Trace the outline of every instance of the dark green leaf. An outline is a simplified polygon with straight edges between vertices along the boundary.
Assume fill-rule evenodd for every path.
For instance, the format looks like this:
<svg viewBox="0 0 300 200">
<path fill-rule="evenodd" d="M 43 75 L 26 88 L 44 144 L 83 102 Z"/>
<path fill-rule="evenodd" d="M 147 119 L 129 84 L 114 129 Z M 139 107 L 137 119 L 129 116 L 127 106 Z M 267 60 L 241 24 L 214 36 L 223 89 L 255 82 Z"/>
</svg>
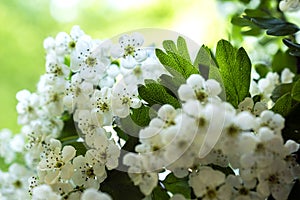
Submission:
<svg viewBox="0 0 300 200">
<path fill-rule="evenodd" d="M 300 78 L 294 85 L 292 89 L 292 91 L 291 95 L 294 100 L 299 101 L 300 101 Z"/>
<path fill-rule="evenodd" d="M 296 25 L 292 24 L 280 24 L 282 25 L 278 25 L 272 28 L 268 29 L 266 33 L 269 35 L 278 36 L 282 36 L 291 35 L 299 31 L 299 29 Z"/>
<path fill-rule="evenodd" d="M 231 175 L 229 174 L 235 175 L 235 173 L 232 169 L 232 168 L 228 166 L 229 167 L 223 167 L 216 165 L 212 164 L 208 165 L 213 168 L 215 170 L 217 170 L 223 172 L 226 176 Z"/>
<path fill-rule="evenodd" d="M 171 173 L 165 178 L 166 179 L 162 182 L 166 189 L 174 194 L 175 194 L 179 193 L 183 195 L 188 199 L 192 198 L 191 197 L 191 188 L 189 187 L 188 180 L 189 180 L 188 177 L 181 178 L 177 178 L 173 173 Z"/>
<path fill-rule="evenodd" d="M 287 93 L 290 93 L 292 89 L 293 85 L 293 83 L 288 83 L 290 84 L 281 84 L 276 87 L 273 91 L 271 97 L 271 99 L 275 102 L 282 96 Z"/>
<path fill-rule="evenodd" d="M 170 197 L 165 189 L 163 189 L 160 185 L 156 187 L 155 187 L 151 194 L 151 196 L 152 200 L 169 200 L 170 198 Z"/>
<path fill-rule="evenodd" d="M 300 50 L 300 44 L 295 43 L 288 39 L 283 39 L 283 43 L 287 46 L 292 49 L 299 50 Z"/>
<path fill-rule="evenodd" d="M 87 150 L 83 142 L 71 142 L 73 143 L 68 143 L 64 145 L 69 145 L 73 146 L 76 150 L 76 156 L 82 155 L 84 156 Z"/>
<path fill-rule="evenodd" d="M 146 101 L 149 105 L 150 107 L 153 105 L 157 104 L 161 105 L 168 104 L 172 105 L 174 108 L 178 108 L 182 106 L 180 104 L 179 102 L 175 97 L 168 93 L 167 89 L 165 87 L 158 83 L 152 80 L 145 80 L 146 85 L 140 85 L 138 88 L 139 95 L 140 95 L 142 99 Z"/>
<path fill-rule="evenodd" d="M 140 200 L 144 198 L 144 196 L 140 191 L 138 186 L 135 186 L 126 172 L 116 170 L 112 170 L 107 172 L 107 178 L 100 185 L 100 190 L 107 193 L 115 200 L 122 200 L 126 199 L 135 200 Z"/>
<path fill-rule="evenodd" d="M 118 136 L 119 137 L 126 141 L 127 141 L 129 137 L 122 129 L 117 126 L 115 127 L 114 128 L 114 129 L 116 132 Z"/>
<path fill-rule="evenodd" d="M 221 39 L 218 43 L 216 53 L 216 58 L 220 71 L 224 85 L 226 94 L 226 100 L 231 103 L 236 108 L 242 100 L 249 95 L 250 79 L 251 67 L 251 63 L 249 58 L 247 54 L 243 48 L 236 50 L 229 42 Z"/>
<path fill-rule="evenodd" d="M 150 107 L 149 107 L 142 105 L 141 107 L 136 109 L 132 109 L 132 112 L 131 117 L 133 121 L 134 122 L 139 126 L 140 126 L 144 127 L 148 125 L 151 119 L 150 118 Z"/>
<path fill-rule="evenodd" d="M 278 99 L 272 108 L 273 111 L 282 115 L 283 116 L 287 116 L 291 110 L 292 106 L 292 100 L 291 93 L 287 93 L 285 94 Z"/>
<path fill-rule="evenodd" d="M 300 125 L 299 120 L 300 122 L 300 114 L 299 116 L 300 110 L 300 103 L 296 103 L 293 107 L 289 114 L 286 116 L 285 117 L 285 126 L 283 130 L 282 131 L 282 135 L 285 141 L 289 140 L 290 139 L 295 141 L 298 143 L 300 143 Z"/>
<path fill-rule="evenodd" d="M 180 75 L 176 76 L 170 76 L 166 74 L 162 74 L 159 79 L 159 83 L 165 87 L 166 88 L 170 90 L 176 96 L 178 96 L 178 94 L 177 92 L 179 87 L 186 82 L 186 81 L 183 76 Z"/>
<path fill-rule="evenodd" d="M 274 28 L 274 26 L 282 25 L 286 25 L 288 23 L 280 19 L 274 18 L 270 18 L 254 17 L 256 18 L 252 17 L 251 16 L 251 21 L 253 22 L 260 27 L 264 29 L 269 29 Z"/>
<path fill-rule="evenodd" d="M 281 50 L 277 50 L 279 51 L 274 55 L 272 62 L 272 68 L 274 72 L 281 73 L 281 72 L 284 68 L 288 68 L 292 71 L 290 72 L 296 73 L 297 69 L 296 64 L 297 66 L 297 59 L 293 56 L 290 55 L 286 52 L 282 52 Z"/>
<path fill-rule="evenodd" d="M 232 24 L 243 27 L 248 26 L 253 26 L 253 23 L 247 19 L 242 17 L 238 17 L 236 16 L 232 18 L 231 21 Z"/>
<path fill-rule="evenodd" d="M 256 71 L 260 76 L 260 78 L 264 78 L 267 74 L 269 71 L 270 73 L 270 68 L 263 64 L 256 64 L 254 67 Z"/>
</svg>

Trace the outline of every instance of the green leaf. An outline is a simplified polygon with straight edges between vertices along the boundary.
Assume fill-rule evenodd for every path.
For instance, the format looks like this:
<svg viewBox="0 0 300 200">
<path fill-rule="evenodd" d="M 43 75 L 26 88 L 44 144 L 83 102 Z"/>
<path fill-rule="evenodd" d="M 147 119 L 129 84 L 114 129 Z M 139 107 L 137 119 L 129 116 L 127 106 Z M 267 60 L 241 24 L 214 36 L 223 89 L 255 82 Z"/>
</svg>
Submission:
<svg viewBox="0 0 300 200">
<path fill-rule="evenodd" d="M 281 73 L 281 72 L 284 68 L 288 68 L 292 71 L 290 72 L 296 73 L 297 71 L 297 59 L 293 56 L 289 55 L 288 52 L 283 52 L 280 50 L 278 50 L 276 54 L 274 56 L 272 62 L 272 68 L 274 72 Z"/>
<path fill-rule="evenodd" d="M 179 99 L 177 99 L 169 93 L 167 92 L 169 92 L 165 87 L 158 83 L 153 80 L 148 80 L 145 80 L 145 85 L 140 85 L 138 88 L 138 90 L 140 97 L 148 103 L 150 107 L 153 105 L 157 104 L 161 105 L 168 104 L 172 105 L 174 108 L 178 108 L 182 106 L 180 104 L 178 100 Z"/>
<path fill-rule="evenodd" d="M 159 83 L 164 86 L 164 87 L 169 89 L 175 96 L 178 96 L 178 90 L 180 86 L 186 82 L 186 80 L 181 75 L 175 76 L 170 76 L 166 74 L 162 74 L 159 78 Z"/>
<path fill-rule="evenodd" d="M 281 24 L 283 25 L 278 25 L 272 28 L 268 29 L 266 33 L 269 35 L 278 36 L 282 36 L 291 35 L 299 31 L 299 29 L 296 25 L 292 24 Z"/>
<path fill-rule="evenodd" d="M 142 105 L 141 107 L 136 109 L 132 109 L 131 119 L 139 126 L 140 126 L 144 127 L 148 125 L 151 119 L 150 116 L 150 107 Z"/>
<path fill-rule="evenodd" d="M 179 36 L 177 40 L 178 55 L 179 54 L 180 55 L 189 62 L 191 63 L 191 61 L 189 53 L 185 39 L 183 37 Z"/>
<path fill-rule="evenodd" d="M 209 72 L 209 68 L 212 66 L 216 66 L 214 59 L 212 56 L 212 55 L 209 48 L 203 45 L 199 50 L 193 64 L 196 68 L 198 68 L 201 73 L 202 76 L 207 79 L 208 77 Z"/>
<path fill-rule="evenodd" d="M 104 192 L 108 193 L 114 200 L 122 200 L 126 199 L 135 200 L 140 200 L 144 198 L 144 196 L 140 191 L 139 187 L 135 186 L 128 175 L 128 173 L 126 172 L 116 170 L 112 170 L 107 172 L 107 177 L 100 185 L 101 191 Z"/>
<path fill-rule="evenodd" d="M 163 41 L 163 46 L 166 51 L 174 52 L 178 52 L 177 48 L 174 42 L 175 41 L 170 40 L 167 40 Z"/>
<path fill-rule="evenodd" d="M 282 135 L 284 139 L 284 141 L 286 141 L 290 139 L 295 141 L 298 143 L 300 143 L 300 122 L 299 124 L 300 118 L 300 114 L 299 116 L 300 110 L 300 103 L 296 103 L 291 110 L 287 116 L 285 116 L 285 126 L 283 130 L 282 131 Z"/>
<path fill-rule="evenodd" d="M 154 200 L 169 200 L 170 198 L 170 197 L 165 189 L 163 188 L 159 185 L 158 186 L 154 188 L 151 194 L 151 199 Z"/>
<path fill-rule="evenodd" d="M 194 62 L 194 66 L 198 66 L 202 76 L 206 78 L 213 79 L 214 79 L 219 82 L 222 88 L 222 91 L 220 95 L 219 95 L 221 99 L 225 100 L 225 90 L 221 74 L 220 75 L 219 69 L 216 63 L 215 59 L 212 54 L 209 48 L 203 45 L 198 52 L 196 58 Z"/>
<path fill-rule="evenodd" d="M 177 48 L 175 43 L 174 42 L 170 40 L 166 40 L 163 42 L 163 46 L 166 52 L 161 51 L 163 50 L 157 49 L 155 51 L 156 55 L 160 61 L 170 73 L 174 76 L 178 76 L 178 74 L 181 74 L 186 80 L 191 74 L 195 74 L 199 73 L 198 69 L 194 67 L 191 63 L 190 57 L 189 54 L 185 40 L 181 37 L 178 37 L 177 42 Z"/>
<path fill-rule="evenodd" d="M 285 94 L 278 99 L 274 105 L 271 110 L 282 115 L 283 116 L 287 116 L 291 110 L 292 106 L 292 100 L 291 93 L 287 93 Z"/>
<path fill-rule="evenodd" d="M 166 179 L 162 182 L 166 189 L 174 194 L 175 194 L 179 193 L 183 195 L 188 199 L 192 198 L 191 197 L 191 189 L 189 186 L 188 182 L 189 178 L 187 177 L 182 178 L 178 178 L 172 173 L 171 173 L 165 178 Z"/>
<path fill-rule="evenodd" d="M 271 99 L 275 102 L 282 96 L 287 93 L 290 93 L 293 87 L 293 83 L 288 83 L 290 84 L 281 84 L 276 87 L 273 91 L 271 97 Z"/>
<path fill-rule="evenodd" d="M 71 143 L 76 142 L 79 137 L 79 136 L 77 132 L 77 128 L 76 130 L 74 119 L 73 121 L 73 116 L 65 115 L 63 117 L 64 122 L 64 126 L 60 136 L 58 138 L 62 143 L 63 146 Z"/>
<path fill-rule="evenodd" d="M 126 141 L 127 141 L 129 137 L 120 127 L 116 126 L 115 128 L 114 126 L 114 129 L 116 132 L 118 136 L 119 137 Z"/>
<path fill-rule="evenodd" d="M 208 165 L 213 168 L 215 170 L 217 170 L 223 172 L 226 176 L 231 175 L 229 174 L 235 175 L 235 174 L 231 167 L 227 166 L 229 167 L 223 167 L 216 165 L 212 164 Z"/>
<path fill-rule="evenodd" d="M 76 156 L 82 155 L 84 156 L 87 150 L 87 149 L 84 144 L 83 142 L 71 142 L 73 143 L 68 143 L 64 145 L 69 145 L 73 146 L 76 150 Z"/>
<path fill-rule="evenodd" d="M 262 78 L 266 77 L 267 73 L 270 72 L 270 68 L 263 64 L 256 64 L 254 67 L 256 71 L 260 76 L 260 78 Z"/>
<path fill-rule="evenodd" d="M 300 78 L 294 85 L 292 89 L 292 91 L 291 95 L 294 100 L 299 101 L 300 101 Z"/>
<path fill-rule="evenodd" d="M 226 95 L 226 100 L 230 103 L 236 108 L 242 100 L 249 95 L 250 80 L 251 66 L 251 62 L 247 54 L 243 48 L 236 50 L 228 41 L 224 40 L 220 40 L 217 45 L 216 58 L 222 78 L 224 84 Z"/>
</svg>

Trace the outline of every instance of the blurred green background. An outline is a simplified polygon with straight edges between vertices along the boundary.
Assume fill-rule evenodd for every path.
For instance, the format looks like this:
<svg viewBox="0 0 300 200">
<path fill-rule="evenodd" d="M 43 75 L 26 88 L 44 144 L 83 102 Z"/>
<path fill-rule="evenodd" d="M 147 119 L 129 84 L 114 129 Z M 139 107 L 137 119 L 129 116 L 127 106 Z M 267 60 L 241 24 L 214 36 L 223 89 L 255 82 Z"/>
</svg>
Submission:
<svg viewBox="0 0 300 200">
<path fill-rule="evenodd" d="M 0 90 L 1 94 L 0 103 L 0 130 L 7 127 L 17 134 L 20 128 L 17 124 L 17 114 L 15 108 L 17 102 L 14 95 L 21 89 L 28 89 L 33 92 L 40 75 L 44 73 L 44 69 L 45 55 L 43 47 L 43 40 L 49 36 L 55 36 L 58 32 L 63 31 L 68 33 L 73 25 L 79 25 L 88 34 L 95 38 L 108 38 L 121 33 L 135 29 L 142 28 L 158 28 L 174 30 L 189 37 L 200 44 L 205 44 L 209 46 L 215 45 L 218 39 L 224 36 L 225 25 L 218 14 L 215 1 L 195 0 L 125 0 L 25 0 L 0 0 Z"/>
</svg>

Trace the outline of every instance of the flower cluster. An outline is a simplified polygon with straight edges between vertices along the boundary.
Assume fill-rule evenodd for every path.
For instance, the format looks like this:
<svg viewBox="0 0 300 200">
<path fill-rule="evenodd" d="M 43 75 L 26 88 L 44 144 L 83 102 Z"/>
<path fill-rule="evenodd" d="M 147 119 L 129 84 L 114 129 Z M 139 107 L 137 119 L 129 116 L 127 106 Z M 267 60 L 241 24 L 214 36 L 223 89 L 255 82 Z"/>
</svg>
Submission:
<svg viewBox="0 0 300 200">
<path fill-rule="evenodd" d="M 94 40 L 75 25 L 69 34 L 63 32 L 54 37 L 48 37 L 43 44 L 46 51 L 46 73 L 40 77 L 36 93 L 23 90 L 17 93 L 18 123 L 22 126 L 21 134 L 14 136 L 7 130 L 3 130 L 0 135 L 0 156 L 6 158 L 5 162 L 10 163 L 15 159 L 15 154 L 22 154 L 26 168 L 20 164 L 12 164 L 8 172 L 0 172 L 1 198 L 16 199 L 20 196 L 35 199 L 105 199 L 120 198 L 113 187 L 118 187 L 118 181 L 137 193 L 131 193 L 150 199 L 157 190 L 170 190 L 164 194 L 173 199 L 197 198 L 206 199 L 265 199 L 270 196 L 276 199 L 287 199 L 292 187 L 299 178 L 299 166 L 295 154 L 299 148 L 299 144 L 292 140 L 283 140 L 282 133 L 285 123 L 285 118 L 269 109 L 274 105 L 271 95 L 277 85 L 291 83 L 295 75 L 289 69 L 285 69 L 279 74 L 271 72 L 257 81 L 252 80 L 250 89 L 236 108 L 221 95 L 224 90 L 223 83 L 213 78 L 204 78 L 190 62 L 188 53 L 184 54 L 184 47 L 169 45 L 160 56 L 151 47 L 143 48 L 144 38 L 140 33 L 122 35 L 117 44 L 109 40 Z M 172 175 L 176 181 L 181 181 L 189 190 L 188 194 L 179 190 L 169 189 L 167 179 Z M 185 42 L 180 37 L 177 44 Z M 165 180 L 161 178 L 163 174 L 168 174 Z M 255 100 L 254 96 L 260 96 L 260 100 Z M 182 72 L 182 77 L 176 72 Z M 24 137 L 27 141 L 25 146 Z"/>
</svg>

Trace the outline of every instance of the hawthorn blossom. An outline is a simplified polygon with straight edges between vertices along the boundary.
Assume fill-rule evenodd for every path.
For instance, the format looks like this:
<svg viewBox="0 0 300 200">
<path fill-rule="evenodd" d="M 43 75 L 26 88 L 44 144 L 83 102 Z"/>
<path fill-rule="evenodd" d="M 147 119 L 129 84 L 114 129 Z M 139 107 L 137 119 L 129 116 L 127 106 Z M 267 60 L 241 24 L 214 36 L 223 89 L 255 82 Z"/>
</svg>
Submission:
<svg viewBox="0 0 300 200">
<path fill-rule="evenodd" d="M 216 81 L 212 79 L 210 79 L 206 81 L 205 80 L 201 75 L 197 74 L 193 74 L 187 79 L 186 84 L 181 85 L 179 89 L 178 88 L 178 93 L 180 100 L 184 101 L 193 100 L 197 100 L 204 103 L 208 101 L 208 98 L 216 98 L 221 92 L 221 88 L 220 84 Z"/>
<path fill-rule="evenodd" d="M 126 35 L 122 35 L 119 39 L 119 45 L 115 45 L 112 50 L 112 52 L 111 52 L 113 56 L 118 58 L 121 57 L 121 65 L 125 68 L 130 69 L 134 67 L 140 62 L 146 59 L 147 57 L 147 52 L 143 49 L 139 48 L 143 45 L 144 40 L 143 36 L 139 33 L 135 32 L 130 35 L 124 34 Z"/>
<path fill-rule="evenodd" d="M 73 173 L 73 169 L 74 169 L 72 164 L 71 161 L 75 156 L 76 152 L 75 148 L 72 146 L 64 146 L 63 149 L 61 144 L 59 140 L 52 139 L 51 138 L 50 143 L 47 144 L 43 153 L 41 157 L 41 160 L 38 166 L 38 170 L 41 176 L 40 177 L 44 182 L 48 184 L 52 184 L 56 183 L 59 179 L 60 178 L 67 180 L 71 177 Z"/>
</svg>

